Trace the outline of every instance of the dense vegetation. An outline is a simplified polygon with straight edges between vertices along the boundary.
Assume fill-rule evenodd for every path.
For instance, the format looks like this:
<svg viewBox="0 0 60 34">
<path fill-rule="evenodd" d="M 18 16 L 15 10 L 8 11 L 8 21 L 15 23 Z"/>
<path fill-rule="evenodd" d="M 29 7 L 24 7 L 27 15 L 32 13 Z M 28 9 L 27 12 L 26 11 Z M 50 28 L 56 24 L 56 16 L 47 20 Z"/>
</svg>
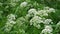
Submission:
<svg viewBox="0 0 60 34">
<path fill-rule="evenodd" d="M 0 34 L 60 34 L 60 0 L 0 0 Z"/>
</svg>

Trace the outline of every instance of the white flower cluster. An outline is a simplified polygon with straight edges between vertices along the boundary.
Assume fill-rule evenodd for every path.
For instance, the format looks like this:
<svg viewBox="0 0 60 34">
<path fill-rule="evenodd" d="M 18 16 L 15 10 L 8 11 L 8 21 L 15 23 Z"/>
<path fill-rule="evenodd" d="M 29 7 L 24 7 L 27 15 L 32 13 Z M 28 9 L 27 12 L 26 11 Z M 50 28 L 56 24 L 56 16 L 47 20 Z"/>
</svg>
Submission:
<svg viewBox="0 0 60 34">
<path fill-rule="evenodd" d="M 28 10 L 28 13 L 25 17 L 28 19 L 29 18 L 37 15 L 37 13 L 36 9 L 35 9 L 31 8 L 33 9 Z"/>
<path fill-rule="evenodd" d="M 55 12 L 55 9 L 46 7 L 42 10 L 39 10 L 38 13 L 38 15 L 43 16 L 48 16 L 48 13 L 54 12 L 53 13 Z"/>
<path fill-rule="evenodd" d="M 20 7 L 26 7 L 28 3 L 26 2 L 22 2 L 20 5 Z"/>
<path fill-rule="evenodd" d="M 15 20 L 15 15 L 11 14 L 7 16 L 7 23 L 6 23 L 4 31 L 9 32 L 13 26 L 13 25 L 17 23 L 13 20 Z"/>
<path fill-rule="evenodd" d="M 52 33 L 53 29 L 50 25 L 46 25 L 45 27 L 40 34 L 54 34 Z"/>
<path fill-rule="evenodd" d="M 28 14 L 34 16 L 32 15 L 36 16 L 37 12 L 36 9 L 33 9 L 33 8 L 29 10 L 28 13 Z"/>
<path fill-rule="evenodd" d="M 30 25 L 32 25 L 38 28 L 39 30 L 40 27 L 40 23 L 43 23 L 42 18 L 38 16 L 34 16 L 30 21 Z"/>
<path fill-rule="evenodd" d="M 43 23 L 47 25 L 51 23 L 53 23 L 51 19 L 45 19 Z"/>
<path fill-rule="evenodd" d="M 38 10 L 38 15 L 41 16 L 47 16 L 49 15 L 45 12 L 47 11 L 41 10 L 39 12 Z"/>
<path fill-rule="evenodd" d="M 30 16 L 34 16 L 38 15 L 42 17 L 44 16 L 48 16 L 48 13 L 54 12 L 53 13 L 55 12 L 55 9 L 47 7 L 46 7 L 42 10 L 38 10 L 37 12 L 37 10 L 33 8 L 29 10 L 28 11 L 28 15 Z"/>
<path fill-rule="evenodd" d="M 32 19 L 30 21 L 30 25 L 32 25 L 38 28 L 39 30 L 40 26 L 40 23 L 42 23 L 46 25 L 53 24 L 53 23 L 51 19 L 47 19 L 44 17 L 42 16 L 48 16 L 48 12 L 49 13 L 56 11 L 52 8 L 46 7 L 42 10 L 38 11 L 37 10 L 33 8 L 29 10 L 28 11 L 28 15 L 27 13 L 26 18 L 32 17 Z"/>
<path fill-rule="evenodd" d="M 42 18 L 38 16 L 34 16 L 30 21 L 30 25 L 32 25 L 38 28 L 39 29 L 40 27 L 40 23 L 42 23 L 46 25 L 48 25 L 53 22 L 51 21 L 53 20 L 49 19 Z M 39 26 L 38 27 L 38 25 L 39 25 Z"/>
<path fill-rule="evenodd" d="M 54 12 L 55 14 L 55 9 L 47 7 L 44 7 L 44 11 L 45 10 L 49 13 Z"/>
</svg>

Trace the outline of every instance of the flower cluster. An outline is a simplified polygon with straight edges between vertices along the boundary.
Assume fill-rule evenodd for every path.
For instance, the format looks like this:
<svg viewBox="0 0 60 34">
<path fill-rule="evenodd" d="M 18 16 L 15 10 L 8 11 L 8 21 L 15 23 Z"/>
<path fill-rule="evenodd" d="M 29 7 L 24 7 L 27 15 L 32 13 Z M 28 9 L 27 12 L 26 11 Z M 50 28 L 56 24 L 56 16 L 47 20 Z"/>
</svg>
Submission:
<svg viewBox="0 0 60 34">
<path fill-rule="evenodd" d="M 60 17 L 59 17 L 59 10 L 54 6 L 52 7 L 52 5 L 50 5 L 50 7 L 46 4 L 46 0 L 4 0 L 4 3 L 3 0 L 0 0 L 0 21 L 1 23 L 0 23 L 0 27 L 1 29 L 0 29 L 0 32 L 1 34 L 59 34 L 60 33 L 60 19 L 59 19 Z M 56 8 L 56 12 L 54 8 Z M 46 7 L 47 5 L 48 7 Z M 7 13 L 9 13 L 7 14 Z M 57 23 L 57 22 L 59 22 Z M 45 2 L 44 1 L 45 1 Z M 48 2 L 49 3 L 49 2 Z M 53 2 L 52 3 L 53 3 Z M 54 4 L 55 4 L 55 3 Z M 57 5 L 56 6 L 57 6 Z M 54 7 L 54 8 L 53 7 Z M 59 8 L 59 7 L 58 7 Z M 9 15 L 8 15 L 9 14 Z M 16 17 L 17 16 L 17 17 Z"/>
<path fill-rule="evenodd" d="M 42 18 L 38 16 L 34 16 L 30 21 L 30 25 L 32 25 L 38 28 L 39 30 L 40 27 L 40 23 L 44 23 L 43 22 Z"/>
<path fill-rule="evenodd" d="M 28 18 L 32 17 L 32 19 L 30 21 L 30 25 L 32 25 L 38 28 L 39 30 L 40 26 L 40 23 L 42 23 L 46 25 L 52 24 L 53 23 L 51 19 L 47 19 L 43 16 L 48 16 L 49 14 L 49 13 L 53 12 L 54 14 L 55 10 L 52 8 L 46 7 L 42 10 L 37 11 L 37 10 L 33 8 L 29 10 L 28 11 L 28 15 L 27 13 L 26 18 Z"/>
<path fill-rule="evenodd" d="M 45 27 L 40 34 L 52 34 L 53 29 L 50 25 L 46 25 Z"/>
<path fill-rule="evenodd" d="M 42 17 L 44 16 L 48 16 L 48 14 L 52 12 L 55 13 L 55 9 L 47 7 L 43 7 L 45 8 L 42 10 L 38 10 L 37 12 L 37 10 L 33 8 L 29 10 L 28 9 L 28 14 L 26 15 L 33 16 L 37 16 L 38 15 Z"/>
<path fill-rule="evenodd" d="M 38 16 L 34 16 L 30 21 L 30 25 L 32 25 L 38 28 L 39 30 L 40 26 L 40 23 L 42 23 L 46 25 L 50 25 L 48 24 L 53 23 L 51 19 L 48 19 L 42 18 Z M 38 25 L 39 25 L 39 26 L 38 27 Z"/>
<path fill-rule="evenodd" d="M 28 13 L 29 15 L 36 16 L 37 12 L 35 8 L 34 10 L 33 8 L 29 10 Z"/>
<path fill-rule="evenodd" d="M 14 20 L 16 19 L 14 14 L 11 14 L 7 16 L 7 20 L 6 24 L 4 28 L 5 28 L 4 31 L 9 32 L 12 28 L 15 23 L 16 25 L 16 22 Z"/>
<path fill-rule="evenodd" d="M 48 13 L 52 13 L 51 12 L 55 13 L 55 9 L 47 7 L 43 7 L 45 8 L 42 10 L 40 10 L 38 11 L 38 15 L 43 16 L 48 16 Z"/>
<path fill-rule="evenodd" d="M 26 2 L 22 2 L 20 5 L 20 7 L 26 7 L 28 3 Z"/>
<path fill-rule="evenodd" d="M 49 25 L 51 23 L 52 24 L 53 23 L 51 19 L 45 19 L 43 23 L 47 25 Z"/>
</svg>

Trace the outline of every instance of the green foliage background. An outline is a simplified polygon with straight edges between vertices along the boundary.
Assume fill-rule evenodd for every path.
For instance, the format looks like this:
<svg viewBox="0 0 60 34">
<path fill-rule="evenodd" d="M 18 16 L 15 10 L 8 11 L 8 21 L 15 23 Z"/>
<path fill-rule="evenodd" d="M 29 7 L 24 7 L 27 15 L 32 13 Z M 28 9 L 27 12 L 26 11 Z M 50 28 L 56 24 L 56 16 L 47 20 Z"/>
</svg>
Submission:
<svg viewBox="0 0 60 34">
<path fill-rule="evenodd" d="M 44 8 L 42 7 L 48 6 L 53 8 L 56 9 L 56 13 L 55 14 L 51 14 L 48 18 L 51 18 L 52 19 L 54 23 L 53 28 L 55 28 L 55 23 L 56 25 L 59 20 L 60 22 L 60 0 L 21 0 L 18 2 L 13 2 L 17 4 L 16 6 L 15 6 L 8 4 L 12 1 L 10 0 L 0 0 L 0 3 L 3 3 L 1 4 L 0 5 L 0 34 L 18 34 L 14 32 L 7 33 L 2 30 L 2 28 L 5 24 L 7 20 L 7 15 L 12 14 L 10 13 L 17 15 L 16 19 L 18 19 L 18 18 L 26 15 L 28 10 L 32 8 L 39 9 L 37 8 L 42 9 Z M 28 31 L 26 31 L 27 33 L 28 34 L 39 34 L 40 32 L 40 30 L 35 28 L 35 27 L 32 26 L 32 27 L 28 25 L 26 25 L 28 28 L 29 29 L 25 29 Z M 23 8 L 19 7 L 20 3 L 24 1 L 26 1 L 30 4 L 32 4 L 28 6 Z M 60 28 L 58 29 L 52 33 L 56 34 L 58 33 L 59 34 L 60 34 Z M 13 31 L 19 29 L 17 28 L 13 29 L 12 27 L 12 29 Z M 25 34 L 23 33 L 17 33 L 20 34 Z M 28 24 L 30 23 L 25 22 Z M 35 4 L 38 3 L 38 5 Z M 17 24 L 16 28 L 18 26 Z M 28 27 L 28 26 L 29 26 L 30 27 Z M 22 26 L 22 28 L 23 28 L 23 27 Z M 42 30 L 42 29 L 41 28 L 41 30 Z M 56 31 L 57 31 L 58 32 L 56 32 Z"/>
</svg>

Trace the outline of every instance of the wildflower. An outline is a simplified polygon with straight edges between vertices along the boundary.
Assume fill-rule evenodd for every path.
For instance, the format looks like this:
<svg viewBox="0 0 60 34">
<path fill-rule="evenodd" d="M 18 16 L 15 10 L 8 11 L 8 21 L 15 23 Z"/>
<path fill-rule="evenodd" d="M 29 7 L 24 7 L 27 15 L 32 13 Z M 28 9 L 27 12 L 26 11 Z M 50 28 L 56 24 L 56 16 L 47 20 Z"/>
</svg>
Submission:
<svg viewBox="0 0 60 34">
<path fill-rule="evenodd" d="M 45 29 L 50 29 L 52 31 L 53 30 L 51 25 L 45 25 Z"/>
<path fill-rule="evenodd" d="M 16 25 L 16 22 L 14 21 L 9 21 L 11 22 L 7 21 L 6 25 L 4 27 L 4 31 L 9 32 L 12 28 L 15 23 Z"/>
<path fill-rule="evenodd" d="M 15 15 L 11 14 L 6 17 L 8 18 L 5 26 L 4 27 L 4 31 L 9 32 L 12 28 L 14 24 L 16 24 L 15 20 L 14 22 L 15 18 Z"/>
<path fill-rule="evenodd" d="M 40 10 L 39 12 L 38 10 L 38 15 L 43 16 L 48 16 L 48 12 L 47 14 L 46 10 Z"/>
<path fill-rule="evenodd" d="M 45 24 L 49 24 L 53 21 L 51 19 L 47 19 L 43 22 Z"/>
<path fill-rule="evenodd" d="M 28 3 L 26 2 L 22 2 L 20 5 L 20 7 L 26 7 Z"/>
<path fill-rule="evenodd" d="M 16 19 L 14 14 L 11 14 L 7 16 L 7 19 L 10 20 L 15 20 Z"/>
<path fill-rule="evenodd" d="M 51 8 L 48 9 L 50 10 L 47 10 L 46 9 L 47 13 L 51 13 L 51 12 L 55 13 L 55 9 Z"/>
<path fill-rule="evenodd" d="M 44 27 L 46 28 L 45 29 L 44 28 L 40 34 L 52 34 L 53 29 L 52 28 L 52 27 L 48 25 Z"/>
<path fill-rule="evenodd" d="M 44 21 L 40 20 L 43 18 L 36 16 L 34 16 L 30 21 L 30 23 L 40 23 Z"/>
<path fill-rule="evenodd" d="M 39 29 L 38 27 L 40 27 L 40 23 L 44 22 L 42 21 L 44 20 L 40 20 L 43 18 L 36 16 L 34 16 L 30 21 L 30 25 L 32 25 L 38 28 Z"/>
<path fill-rule="evenodd" d="M 35 8 L 34 10 L 33 8 L 29 10 L 28 13 L 28 14 L 36 16 L 37 12 Z"/>
<path fill-rule="evenodd" d="M 55 9 L 51 8 L 49 10 L 50 14 L 51 12 L 55 13 Z"/>
</svg>

